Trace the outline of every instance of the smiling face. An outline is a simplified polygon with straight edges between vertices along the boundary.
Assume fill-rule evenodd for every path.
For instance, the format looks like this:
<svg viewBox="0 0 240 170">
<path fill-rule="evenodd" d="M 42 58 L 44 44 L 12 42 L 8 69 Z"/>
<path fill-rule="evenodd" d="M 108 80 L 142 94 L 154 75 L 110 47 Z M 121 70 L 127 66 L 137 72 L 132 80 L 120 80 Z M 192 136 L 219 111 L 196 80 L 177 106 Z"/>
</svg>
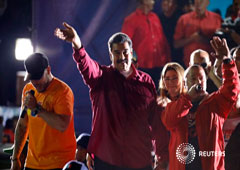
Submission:
<svg viewBox="0 0 240 170">
<path fill-rule="evenodd" d="M 172 70 L 168 70 L 165 75 L 163 79 L 164 85 L 169 94 L 171 98 L 178 96 L 180 94 L 181 84 L 182 83 L 179 77 L 178 76 L 177 72 L 175 70 L 171 69 Z"/>
<path fill-rule="evenodd" d="M 112 49 L 110 53 L 112 63 L 113 67 L 117 69 L 120 72 L 126 72 L 130 71 L 132 60 L 132 49 L 130 47 L 128 42 L 126 41 L 123 43 L 115 43 L 112 45 Z"/>
</svg>

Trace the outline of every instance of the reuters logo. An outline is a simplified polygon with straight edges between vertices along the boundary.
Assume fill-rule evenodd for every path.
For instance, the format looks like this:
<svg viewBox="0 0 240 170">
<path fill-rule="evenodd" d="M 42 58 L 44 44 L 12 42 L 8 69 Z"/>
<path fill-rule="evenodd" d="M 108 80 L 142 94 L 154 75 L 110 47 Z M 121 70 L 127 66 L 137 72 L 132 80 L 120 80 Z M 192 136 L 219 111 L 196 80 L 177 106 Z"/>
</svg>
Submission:
<svg viewBox="0 0 240 170">
<path fill-rule="evenodd" d="M 194 148 L 193 145 L 192 145 L 188 143 L 183 143 L 179 145 L 176 151 L 176 156 L 179 162 L 183 164 L 190 164 L 194 160 L 196 153 Z"/>
</svg>

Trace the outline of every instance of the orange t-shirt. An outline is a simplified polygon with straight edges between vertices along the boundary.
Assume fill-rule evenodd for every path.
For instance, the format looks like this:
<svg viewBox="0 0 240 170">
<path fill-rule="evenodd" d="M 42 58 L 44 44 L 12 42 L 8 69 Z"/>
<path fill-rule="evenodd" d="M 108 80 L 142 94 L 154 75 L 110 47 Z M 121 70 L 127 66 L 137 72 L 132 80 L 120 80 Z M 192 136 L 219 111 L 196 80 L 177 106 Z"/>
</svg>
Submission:
<svg viewBox="0 0 240 170">
<path fill-rule="evenodd" d="M 76 139 L 74 129 L 74 122 L 73 113 L 74 97 L 72 91 L 69 86 L 57 78 L 53 78 L 51 83 L 43 93 L 38 93 L 37 91 L 31 83 L 29 83 L 24 87 L 23 92 L 23 100 L 26 91 L 33 90 L 35 91 L 34 97 L 35 96 L 38 103 L 46 110 L 58 114 L 71 115 L 70 123 L 67 129 L 63 132 L 58 131 L 58 130 L 51 127 L 41 118 L 37 116 L 35 118 L 28 113 L 29 140 L 28 151 L 26 162 L 26 167 L 36 169 L 49 169 L 62 168 L 69 161 L 75 159 L 76 143 Z"/>
</svg>

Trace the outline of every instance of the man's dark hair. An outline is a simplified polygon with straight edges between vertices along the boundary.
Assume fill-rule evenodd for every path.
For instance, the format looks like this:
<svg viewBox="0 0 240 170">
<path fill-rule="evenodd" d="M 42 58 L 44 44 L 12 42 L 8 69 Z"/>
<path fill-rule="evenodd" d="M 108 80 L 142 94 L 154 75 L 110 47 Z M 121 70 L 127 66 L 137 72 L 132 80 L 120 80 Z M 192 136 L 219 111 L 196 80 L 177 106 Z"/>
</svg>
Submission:
<svg viewBox="0 0 240 170">
<path fill-rule="evenodd" d="M 109 39 L 108 43 L 108 47 L 110 52 L 112 51 L 112 49 L 113 44 L 121 44 L 127 42 L 128 42 L 129 45 L 132 50 L 132 42 L 130 38 L 129 39 L 128 35 L 121 32 L 120 32 L 113 34 Z"/>
</svg>

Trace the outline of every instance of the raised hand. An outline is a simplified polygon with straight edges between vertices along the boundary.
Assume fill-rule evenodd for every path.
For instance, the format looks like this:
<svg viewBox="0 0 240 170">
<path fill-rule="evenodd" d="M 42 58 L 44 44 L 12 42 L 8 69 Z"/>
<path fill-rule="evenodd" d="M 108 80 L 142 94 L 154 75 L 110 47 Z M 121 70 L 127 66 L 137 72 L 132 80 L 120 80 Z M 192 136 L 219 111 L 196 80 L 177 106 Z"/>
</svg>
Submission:
<svg viewBox="0 0 240 170">
<path fill-rule="evenodd" d="M 211 57 L 212 56 L 215 58 L 222 60 L 224 56 L 229 57 L 230 55 L 230 51 L 226 41 L 227 40 L 223 38 L 222 40 L 220 37 L 214 36 L 212 40 L 210 42 L 211 45 L 215 52 L 216 53 L 211 53 Z"/>
<path fill-rule="evenodd" d="M 65 41 L 72 43 L 73 48 L 78 49 L 80 49 L 82 45 L 81 42 L 80 38 L 77 33 L 75 29 L 71 26 L 65 22 L 64 21 L 63 26 L 66 28 L 64 29 L 56 28 L 54 32 L 54 35 L 58 38 Z"/>
<path fill-rule="evenodd" d="M 27 91 L 26 94 L 25 99 L 24 97 L 23 105 L 30 109 L 34 109 L 36 107 L 37 103 L 37 101 L 33 94 L 29 91 Z"/>
</svg>

